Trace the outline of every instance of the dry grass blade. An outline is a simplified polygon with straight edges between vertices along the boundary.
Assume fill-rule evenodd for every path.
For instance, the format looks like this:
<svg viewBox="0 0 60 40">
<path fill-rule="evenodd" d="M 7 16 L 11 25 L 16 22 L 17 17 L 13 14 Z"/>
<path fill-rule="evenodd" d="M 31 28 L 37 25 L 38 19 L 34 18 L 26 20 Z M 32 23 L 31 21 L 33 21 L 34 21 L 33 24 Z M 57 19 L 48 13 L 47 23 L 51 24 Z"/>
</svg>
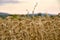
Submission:
<svg viewBox="0 0 60 40">
<path fill-rule="evenodd" d="M 55 18 L 53 20 L 49 15 L 48 19 L 46 16 L 41 17 L 43 16 L 34 16 L 32 19 L 29 15 L 29 17 L 24 15 L 25 16 L 16 16 L 18 17 L 14 16 L 8 16 L 8 17 L 4 19 L 0 18 L 0 40 L 60 40 L 60 18 L 57 16 L 53 17 Z M 37 3 L 35 6 L 36 8 Z M 34 9 L 35 11 L 35 8 Z"/>
</svg>

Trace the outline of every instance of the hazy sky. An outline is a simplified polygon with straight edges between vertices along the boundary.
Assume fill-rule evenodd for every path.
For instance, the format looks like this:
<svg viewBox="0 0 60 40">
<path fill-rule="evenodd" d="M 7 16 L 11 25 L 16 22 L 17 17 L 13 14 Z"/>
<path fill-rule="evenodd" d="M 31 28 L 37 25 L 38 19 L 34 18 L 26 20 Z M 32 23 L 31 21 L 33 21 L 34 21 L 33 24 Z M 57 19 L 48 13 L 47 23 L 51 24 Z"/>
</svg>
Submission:
<svg viewBox="0 0 60 40">
<path fill-rule="evenodd" d="M 37 1 L 38 4 L 36 8 L 35 13 L 42 12 L 43 13 L 47 13 L 56 14 L 60 12 L 60 7 L 59 0 L 0 0 L 0 12 L 5 12 L 13 14 L 26 14 L 27 13 L 26 9 L 28 9 L 30 13 L 31 13 L 34 7 L 34 6 L 36 3 Z"/>
</svg>

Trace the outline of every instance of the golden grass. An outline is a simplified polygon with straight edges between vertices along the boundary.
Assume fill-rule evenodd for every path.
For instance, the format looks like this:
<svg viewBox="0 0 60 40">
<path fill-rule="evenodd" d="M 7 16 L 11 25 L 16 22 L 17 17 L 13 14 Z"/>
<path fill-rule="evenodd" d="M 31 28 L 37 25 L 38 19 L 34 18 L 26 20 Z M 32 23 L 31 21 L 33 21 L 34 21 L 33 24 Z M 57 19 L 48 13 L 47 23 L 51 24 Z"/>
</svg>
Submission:
<svg viewBox="0 0 60 40">
<path fill-rule="evenodd" d="M 16 16 L 18 17 L 13 16 L 9 16 L 4 19 L 0 18 L 0 40 L 60 40 L 60 18 L 57 16 L 56 16 L 52 18 L 52 17 L 38 16 L 34 17 L 36 16 L 32 17 L 26 16 L 21 17 L 23 16 Z M 14 19 L 14 17 L 15 17 L 15 18 Z"/>
</svg>

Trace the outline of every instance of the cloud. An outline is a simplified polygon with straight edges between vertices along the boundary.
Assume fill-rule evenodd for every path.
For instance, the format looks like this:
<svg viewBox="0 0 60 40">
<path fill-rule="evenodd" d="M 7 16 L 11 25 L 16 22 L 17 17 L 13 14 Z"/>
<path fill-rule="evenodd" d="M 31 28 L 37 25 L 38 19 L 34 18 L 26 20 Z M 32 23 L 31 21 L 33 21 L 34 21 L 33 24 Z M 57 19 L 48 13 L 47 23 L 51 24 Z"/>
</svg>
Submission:
<svg viewBox="0 0 60 40">
<path fill-rule="evenodd" d="M 0 0 L 0 5 L 11 3 L 19 3 L 19 1 L 17 0 Z"/>
</svg>

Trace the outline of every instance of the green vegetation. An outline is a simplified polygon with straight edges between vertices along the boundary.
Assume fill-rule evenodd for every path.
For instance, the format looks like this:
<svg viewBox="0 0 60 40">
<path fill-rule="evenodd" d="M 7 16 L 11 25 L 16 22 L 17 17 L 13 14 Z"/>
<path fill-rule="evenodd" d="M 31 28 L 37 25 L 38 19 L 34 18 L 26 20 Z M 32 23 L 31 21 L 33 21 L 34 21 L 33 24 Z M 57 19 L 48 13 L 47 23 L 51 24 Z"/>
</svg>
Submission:
<svg viewBox="0 0 60 40">
<path fill-rule="evenodd" d="M 10 15 L 12 16 L 7 16 L 7 17 L 3 19 L 0 17 L 0 40 L 60 40 L 60 18 L 57 14 L 57 16 L 34 16 L 20 15 Z"/>
</svg>

